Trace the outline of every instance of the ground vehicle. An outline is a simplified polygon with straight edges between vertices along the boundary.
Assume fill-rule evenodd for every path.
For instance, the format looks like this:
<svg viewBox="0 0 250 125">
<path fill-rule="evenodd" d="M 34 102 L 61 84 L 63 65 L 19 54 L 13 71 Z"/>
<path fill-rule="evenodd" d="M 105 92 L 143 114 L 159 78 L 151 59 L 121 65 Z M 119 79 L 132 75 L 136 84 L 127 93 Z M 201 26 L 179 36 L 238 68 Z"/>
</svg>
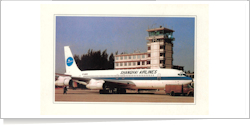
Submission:
<svg viewBox="0 0 250 125">
<path fill-rule="evenodd" d="M 180 95 L 184 95 L 193 96 L 194 94 L 194 88 L 189 84 L 182 85 L 184 84 L 180 85 L 165 85 L 165 92 L 166 94 L 170 94 L 171 96 Z"/>
</svg>

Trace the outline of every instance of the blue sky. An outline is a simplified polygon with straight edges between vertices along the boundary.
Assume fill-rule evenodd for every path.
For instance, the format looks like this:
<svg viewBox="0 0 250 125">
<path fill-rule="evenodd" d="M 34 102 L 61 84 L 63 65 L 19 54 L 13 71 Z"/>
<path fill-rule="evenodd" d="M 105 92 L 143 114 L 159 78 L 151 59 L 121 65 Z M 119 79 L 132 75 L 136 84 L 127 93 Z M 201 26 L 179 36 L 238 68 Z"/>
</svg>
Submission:
<svg viewBox="0 0 250 125">
<path fill-rule="evenodd" d="M 63 46 L 70 46 L 72 53 L 79 55 L 86 54 L 89 49 L 98 50 L 102 51 L 106 49 L 108 54 L 118 51 L 119 53 L 123 52 L 132 53 L 136 50 L 140 50 L 142 52 L 147 52 L 146 38 L 148 34 L 146 30 L 149 28 L 155 28 L 160 26 L 160 25 L 174 30 L 173 36 L 175 37 L 175 41 L 173 41 L 174 46 L 173 49 L 174 52 L 173 57 L 173 64 L 176 65 L 184 66 L 184 70 L 194 72 L 194 41 L 195 19 L 191 17 L 125 17 L 100 17 L 62 16 L 57 16 L 56 19 L 56 61 L 56 68 L 55 73 L 65 73 L 64 54 Z"/>
</svg>

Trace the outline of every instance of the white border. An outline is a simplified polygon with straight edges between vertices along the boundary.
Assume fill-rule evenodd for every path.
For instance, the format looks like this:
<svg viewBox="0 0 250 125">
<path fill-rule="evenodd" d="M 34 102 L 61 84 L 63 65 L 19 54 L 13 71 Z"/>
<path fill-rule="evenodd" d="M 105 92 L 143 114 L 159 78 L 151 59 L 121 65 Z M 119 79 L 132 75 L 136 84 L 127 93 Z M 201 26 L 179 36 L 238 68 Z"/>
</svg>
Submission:
<svg viewBox="0 0 250 125">
<path fill-rule="evenodd" d="M 208 88 L 208 78 L 206 74 L 200 73 L 202 77 L 198 75 L 196 81 L 198 83 L 204 79 L 202 87 L 197 84 L 196 84 L 195 101 L 196 105 L 188 105 L 184 103 L 182 104 L 179 103 L 175 105 L 171 104 L 166 105 L 159 103 L 114 103 L 67 103 L 61 104 L 53 103 L 54 96 L 53 98 L 54 93 L 47 93 L 45 96 L 44 92 L 50 90 L 48 91 L 54 92 L 51 87 L 51 82 L 47 81 L 50 77 L 51 73 L 46 73 L 51 70 L 51 66 L 43 65 L 45 63 L 41 63 L 43 68 L 41 70 L 42 78 L 46 78 L 46 83 L 44 79 L 42 79 L 41 98 L 42 105 L 41 106 L 41 114 L 54 115 L 86 115 L 83 117 L 93 117 L 90 115 L 95 115 L 94 117 L 104 117 L 108 118 L 112 117 L 121 118 L 125 117 L 130 118 L 143 118 L 148 117 L 165 118 L 164 114 L 165 115 L 208 115 L 208 89 L 204 90 L 200 91 L 203 87 Z M 41 49 L 42 54 L 47 55 L 45 58 L 53 58 L 51 54 L 46 54 L 48 52 L 53 52 L 54 50 L 50 47 L 49 51 L 47 46 L 53 46 L 53 40 L 54 36 L 52 36 L 53 32 L 49 32 L 54 27 L 51 22 L 54 22 L 54 15 L 62 14 L 65 15 L 92 15 L 97 16 L 102 15 L 115 16 L 113 15 L 127 16 L 125 15 L 134 16 L 138 15 L 143 16 L 171 16 L 169 17 L 178 16 L 183 17 L 183 15 L 193 15 L 197 16 L 196 21 L 198 20 L 195 30 L 199 30 L 203 31 L 203 37 L 196 37 L 203 41 L 202 45 L 208 44 L 208 30 L 203 30 L 202 27 L 208 27 L 208 5 L 159 5 L 161 4 L 153 5 L 133 5 L 111 4 L 106 4 L 105 6 L 89 4 L 91 5 L 81 4 L 83 5 L 41 5 L 41 19 L 45 21 L 40 22 L 42 26 L 41 32 L 43 37 L 43 35 L 47 36 L 41 38 L 45 38 L 41 43 Z M 205 51 L 201 46 L 200 50 L 195 48 L 195 53 L 200 51 L 201 52 L 195 56 L 199 58 L 199 54 L 203 59 L 197 61 L 205 61 L 203 64 L 198 62 L 195 67 L 199 67 L 199 64 L 202 65 L 209 62 L 204 57 L 208 56 L 208 51 Z M 110 110 L 111 109 L 118 111 L 114 117 L 113 113 Z M 208 66 L 204 67 L 200 66 L 200 68 L 205 68 L 205 70 L 208 70 Z M 64 112 L 59 111 L 64 108 Z M 194 11 L 195 9 L 199 9 L 199 11 Z M 43 53 L 45 49 L 46 47 L 46 53 Z M 46 59 L 41 57 L 41 61 L 42 60 Z M 197 45 L 197 42 L 194 44 Z M 98 8 L 97 10 L 94 8 Z M 129 10 L 126 8 L 130 8 Z M 51 55 L 51 57 L 47 56 Z M 186 110 L 179 110 L 184 109 Z"/>
<path fill-rule="evenodd" d="M 40 64 L 40 54 L 39 42 L 45 40 L 44 37 L 40 36 L 40 29 L 43 29 L 40 25 L 40 13 L 40 4 L 72 4 L 72 2 L 31 2 L 24 1 L 20 2 L 12 1 L 11 2 L 3 1 L 1 3 L 1 118 L 74 118 L 79 117 L 83 118 L 85 116 L 55 115 L 40 115 L 40 105 L 50 106 L 40 101 L 40 89 L 45 89 L 44 85 L 39 85 L 40 77 L 40 68 L 38 68 Z M 244 45 L 243 48 L 237 47 L 233 51 L 225 49 L 225 45 L 217 44 L 220 48 L 209 43 L 209 56 L 214 57 L 209 59 L 209 71 L 211 75 L 209 75 L 209 115 L 176 116 L 168 115 L 164 118 L 176 118 L 249 118 L 249 34 L 249 1 L 232 1 L 224 2 L 220 1 L 212 2 L 191 2 L 181 1 L 179 2 L 142 2 L 146 4 L 209 4 L 209 42 L 221 43 L 219 41 L 238 42 L 234 45 Z M 229 55 L 235 55 L 239 61 L 246 61 L 244 65 L 239 65 L 240 67 L 234 68 L 235 64 L 228 59 L 222 56 L 225 52 Z M 235 80 L 243 80 L 231 75 L 225 75 L 226 79 L 220 79 L 223 77 L 212 75 L 216 72 L 221 72 L 227 74 L 233 72 L 232 74 L 240 74 L 244 81 L 231 82 Z M 228 39 L 228 31 L 237 28 L 237 37 L 242 39 L 235 41 Z M 15 60 L 23 60 L 24 54 L 27 60 L 31 55 L 33 60 L 25 61 L 18 61 L 19 66 L 18 66 L 10 70 L 11 66 L 15 65 Z M 117 2 L 98 2 L 98 4 L 117 4 Z M 246 122 L 239 120 L 233 120 L 235 123 L 246 123 Z M 73 2 L 74 4 L 91 3 L 89 2 Z M 222 123 L 228 122 L 232 123 L 232 120 L 224 120 L 223 119 Z M 47 90 L 43 92 L 46 96 L 50 90 Z M 131 4 L 131 2 L 119 2 L 125 4 Z M 218 62 L 224 62 L 224 65 L 218 65 Z M 207 120 L 195 120 L 199 121 L 207 123 Z M 221 120 L 212 120 L 217 123 L 221 121 Z M 140 4 L 140 2 L 133 2 L 133 4 Z M 236 96 L 237 91 L 241 96 Z M 46 60 L 41 63 L 48 63 Z M 245 52 L 240 51 L 245 48 Z M 45 58 L 44 53 L 41 58 Z M 197 123 L 194 119 L 192 123 Z M 153 111 L 152 113 L 157 113 L 157 111 Z M 167 121 L 167 123 L 172 123 L 171 121 Z M 52 51 L 49 47 L 48 51 Z M 203 70 L 200 72 L 208 72 Z M 94 115 L 88 117 L 95 117 Z M 53 79 L 49 77 L 48 79 Z"/>
</svg>

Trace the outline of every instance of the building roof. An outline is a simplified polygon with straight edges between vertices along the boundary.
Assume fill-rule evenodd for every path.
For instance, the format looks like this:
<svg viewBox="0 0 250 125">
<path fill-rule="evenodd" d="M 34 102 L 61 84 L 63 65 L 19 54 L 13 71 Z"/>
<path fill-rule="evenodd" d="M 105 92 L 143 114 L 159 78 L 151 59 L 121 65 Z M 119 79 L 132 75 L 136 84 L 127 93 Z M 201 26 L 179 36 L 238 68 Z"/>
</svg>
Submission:
<svg viewBox="0 0 250 125">
<path fill-rule="evenodd" d="M 147 55 L 149 53 L 131 53 L 129 54 L 121 54 L 115 55 L 115 57 L 122 56 L 126 56 L 139 55 Z"/>
<path fill-rule="evenodd" d="M 152 31 L 156 31 L 163 30 L 167 32 L 174 32 L 174 30 L 163 27 L 159 27 L 161 28 L 148 29 L 147 31 L 149 32 Z"/>
</svg>

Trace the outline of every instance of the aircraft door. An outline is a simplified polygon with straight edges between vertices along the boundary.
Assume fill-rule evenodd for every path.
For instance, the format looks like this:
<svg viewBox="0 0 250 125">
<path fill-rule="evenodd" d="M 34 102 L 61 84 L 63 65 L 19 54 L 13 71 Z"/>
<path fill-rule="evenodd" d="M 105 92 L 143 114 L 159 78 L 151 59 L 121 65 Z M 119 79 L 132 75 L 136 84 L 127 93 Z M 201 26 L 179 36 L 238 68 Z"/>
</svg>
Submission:
<svg viewBox="0 0 250 125">
<path fill-rule="evenodd" d="M 159 72 L 157 75 L 157 80 L 161 80 L 161 74 Z"/>
<path fill-rule="evenodd" d="M 116 80 L 120 79 L 119 78 L 119 74 L 116 75 Z"/>
</svg>

